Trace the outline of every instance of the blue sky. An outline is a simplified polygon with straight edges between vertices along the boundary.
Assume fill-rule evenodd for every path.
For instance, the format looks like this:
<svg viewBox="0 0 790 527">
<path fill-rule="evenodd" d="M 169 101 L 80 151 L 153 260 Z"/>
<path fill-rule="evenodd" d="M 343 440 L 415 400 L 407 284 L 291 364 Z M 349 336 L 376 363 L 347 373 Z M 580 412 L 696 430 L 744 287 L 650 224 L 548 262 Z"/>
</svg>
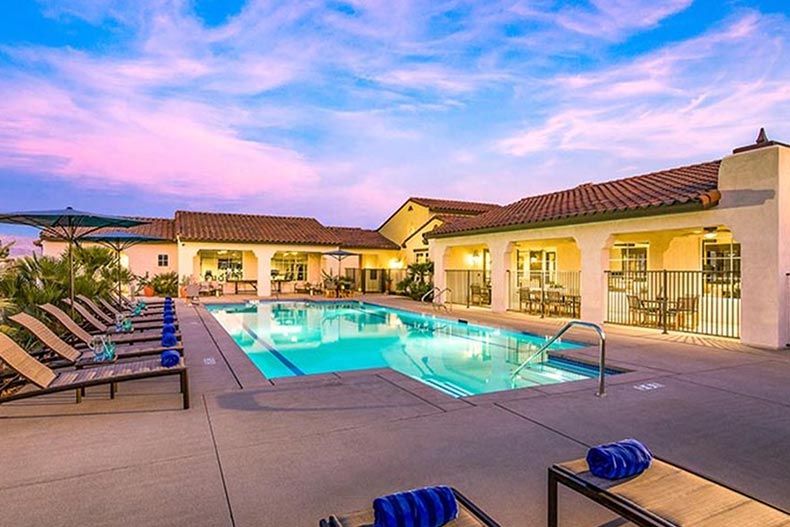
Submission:
<svg viewBox="0 0 790 527">
<path fill-rule="evenodd" d="M 409 195 L 508 203 L 530 194 L 718 158 L 753 140 L 762 125 L 773 139 L 790 141 L 790 3 L 783 1 L 598 0 L 589 2 L 517 1 L 323 1 L 279 2 L 231 0 L 11 0 L 0 10 L 0 210 L 75 207 L 117 213 L 169 216 L 178 208 L 314 216 L 325 224 L 376 227 Z M 0 225 L 0 236 L 26 233 Z"/>
</svg>

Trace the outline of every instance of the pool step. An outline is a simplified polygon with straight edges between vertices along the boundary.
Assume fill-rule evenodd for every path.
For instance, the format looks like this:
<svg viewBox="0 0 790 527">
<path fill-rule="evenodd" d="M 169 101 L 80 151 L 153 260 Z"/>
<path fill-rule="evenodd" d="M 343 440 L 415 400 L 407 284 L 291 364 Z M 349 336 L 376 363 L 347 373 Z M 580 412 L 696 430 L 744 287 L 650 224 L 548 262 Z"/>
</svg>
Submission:
<svg viewBox="0 0 790 527">
<path fill-rule="evenodd" d="M 463 397 L 472 395 L 472 393 L 450 382 L 432 378 L 420 378 L 421 381 L 454 397 Z"/>
</svg>

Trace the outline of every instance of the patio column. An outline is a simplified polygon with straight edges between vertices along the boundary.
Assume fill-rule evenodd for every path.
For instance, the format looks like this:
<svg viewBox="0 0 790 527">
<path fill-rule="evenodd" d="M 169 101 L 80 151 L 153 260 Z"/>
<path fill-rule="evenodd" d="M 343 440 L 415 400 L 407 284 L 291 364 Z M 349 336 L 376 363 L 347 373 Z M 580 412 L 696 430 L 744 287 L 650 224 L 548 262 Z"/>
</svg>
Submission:
<svg viewBox="0 0 790 527">
<path fill-rule="evenodd" d="M 499 241 L 489 242 L 488 246 L 491 257 L 491 311 L 497 313 L 505 312 L 508 307 L 508 285 L 507 272 L 511 266 L 512 254 L 513 246 L 512 242 L 505 240 L 497 240 Z"/>
<path fill-rule="evenodd" d="M 262 248 L 252 249 L 257 259 L 257 296 L 262 297 L 267 297 L 271 296 L 271 261 L 276 251 L 272 249 Z"/>
<path fill-rule="evenodd" d="M 194 273 L 194 260 L 198 253 L 199 249 L 196 247 L 190 247 L 183 243 L 179 242 L 177 252 L 177 272 L 180 278 L 186 276 L 188 276 L 200 282 L 200 277 L 196 277 Z"/>
<path fill-rule="evenodd" d="M 605 231 L 594 232 L 574 237 L 581 254 L 581 319 L 586 321 L 600 324 L 604 322 L 606 317 L 607 301 L 606 272 L 609 261 L 609 251 L 611 244 L 611 235 Z"/>
<path fill-rule="evenodd" d="M 445 272 L 446 266 L 447 247 L 443 245 L 438 245 L 435 240 L 429 240 L 429 257 L 434 264 L 434 269 L 433 280 L 434 286 L 439 288 L 440 290 L 446 288 L 446 276 Z"/>
</svg>

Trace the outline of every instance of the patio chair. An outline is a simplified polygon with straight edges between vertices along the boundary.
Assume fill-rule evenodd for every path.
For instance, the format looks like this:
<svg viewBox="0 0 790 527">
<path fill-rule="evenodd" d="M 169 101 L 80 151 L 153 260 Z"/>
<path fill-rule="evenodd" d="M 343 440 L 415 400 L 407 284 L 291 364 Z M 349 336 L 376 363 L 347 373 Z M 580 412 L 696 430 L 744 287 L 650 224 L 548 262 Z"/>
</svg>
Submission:
<svg viewBox="0 0 790 527">
<path fill-rule="evenodd" d="M 117 309 L 110 314 L 97 305 L 94 301 L 85 295 L 80 294 L 75 297 L 93 314 L 100 320 L 109 325 L 115 325 L 115 314 L 121 314 Z M 155 324 L 163 325 L 161 314 L 159 317 L 152 316 L 142 317 L 132 317 L 136 324 L 146 323 L 151 323 L 152 327 Z"/>
<path fill-rule="evenodd" d="M 80 340 L 87 344 L 90 342 L 92 335 L 99 334 L 106 334 L 108 333 L 96 330 L 92 332 L 84 329 L 78 324 L 67 314 L 59 308 L 51 304 L 45 304 L 37 306 L 59 321 L 69 332 Z M 111 334 L 112 341 L 117 344 L 130 344 L 161 340 L 161 332 L 155 330 L 147 332 L 119 333 L 115 333 Z M 180 331 L 175 334 L 180 339 Z"/>
<path fill-rule="evenodd" d="M 112 334 L 116 333 L 114 320 L 112 324 L 106 324 L 94 316 L 86 307 L 75 301 L 73 307 L 87 324 L 92 327 L 98 332 L 108 334 Z M 163 322 L 151 322 L 135 323 L 133 326 L 135 332 L 150 330 L 162 330 Z M 70 299 L 66 298 L 61 300 L 67 305 L 72 305 Z"/>
<path fill-rule="evenodd" d="M 646 322 L 652 325 L 656 325 L 660 314 L 657 308 L 646 306 L 638 296 L 634 295 L 627 295 L 628 311 L 628 323 L 634 325 L 644 325 Z"/>
<path fill-rule="evenodd" d="M 471 284 L 470 287 L 470 302 L 475 305 L 486 305 L 490 304 L 490 292 L 488 288 L 483 286 L 479 284 Z"/>
<path fill-rule="evenodd" d="M 174 375 L 179 375 L 184 410 L 190 407 L 187 369 L 182 359 L 179 365 L 169 368 L 161 366 L 159 359 L 153 359 L 113 363 L 90 368 L 56 372 L 35 359 L 8 336 L 0 332 L 0 361 L 17 374 L 0 378 L 0 403 L 57 392 L 75 390 L 77 403 L 81 402 L 83 388 L 99 385 L 110 385 L 110 397 L 114 398 L 115 392 L 114 383 Z"/>
<path fill-rule="evenodd" d="M 674 307 L 670 308 L 667 313 L 669 317 L 676 319 L 676 326 L 680 329 L 694 329 L 698 326 L 699 312 L 699 296 L 686 296 L 684 297 L 679 297 L 676 302 Z"/>
<path fill-rule="evenodd" d="M 445 524 L 448 527 L 500 527 L 500 525 L 492 519 L 469 499 L 455 489 L 452 489 L 457 501 L 459 513 L 457 519 Z M 374 513 L 372 508 L 347 514 L 339 515 L 333 515 L 325 519 L 320 520 L 319 527 L 372 527 L 374 523 Z"/>
<path fill-rule="evenodd" d="M 548 471 L 548 527 L 558 527 L 558 484 L 562 484 L 614 512 L 634 525 L 650 527 L 682 527 L 686 526 L 703 527 L 785 527 L 790 525 L 790 514 L 733 489 L 679 466 L 654 458 L 649 468 L 637 476 L 618 480 L 608 480 L 595 477 L 590 473 L 585 458 L 551 466 Z"/>
<path fill-rule="evenodd" d="M 22 312 L 8 318 L 23 327 L 32 334 L 52 353 L 59 359 L 69 364 L 79 367 L 89 366 L 95 364 L 91 350 L 79 350 L 66 342 L 57 335 L 40 320 L 26 313 Z M 152 347 L 146 348 L 118 346 L 115 351 L 117 359 L 137 358 L 147 356 L 157 356 L 167 349 L 173 349 L 177 351 L 183 356 L 183 347 L 173 348 Z"/>
<path fill-rule="evenodd" d="M 201 288 L 200 284 L 190 284 L 186 286 L 186 297 L 190 304 L 200 304 L 200 292 Z"/>
</svg>

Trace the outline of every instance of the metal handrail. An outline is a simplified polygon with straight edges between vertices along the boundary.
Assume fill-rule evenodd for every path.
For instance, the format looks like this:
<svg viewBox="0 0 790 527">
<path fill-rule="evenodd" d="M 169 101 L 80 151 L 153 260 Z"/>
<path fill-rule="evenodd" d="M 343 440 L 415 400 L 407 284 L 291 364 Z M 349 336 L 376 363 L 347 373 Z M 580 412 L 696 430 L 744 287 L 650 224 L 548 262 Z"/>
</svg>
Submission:
<svg viewBox="0 0 790 527">
<path fill-rule="evenodd" d="M 434 286 L 434 287 L 423 295 L 422 296 L 420 301 L 423 302 L 425 302 L 427 297 L 432 294 L 436 291 L 440 291 L 438 287 Z"/>
<path fill-rule="evenodd" d="M 512 379 L 536 357 L 542 354 L 556 341 L 565 333 L 573 327 L 578 326 L 586 327 L 595 330 L 599 337 L 599 380 L 598 389 L 596 396 L 601 397 L 605 397 L 605 370 L 606 336 L 601 326 L 591 322 L 575 320 L 569 322 L 564 326 L 550 339 L 540 347 L 538 351 L 522 362 L 511 375 Z"/>
<path fill-rule="evenodd" d="M 438 299 L 440 299 L 443 294 L 447 293 L 452 294 L 452 289 L 446 287 L 443 289 L 439 290 L 437 294 L 436 295 L 435 294 L 433 300 L 435 304 Z"/>
</svg>

